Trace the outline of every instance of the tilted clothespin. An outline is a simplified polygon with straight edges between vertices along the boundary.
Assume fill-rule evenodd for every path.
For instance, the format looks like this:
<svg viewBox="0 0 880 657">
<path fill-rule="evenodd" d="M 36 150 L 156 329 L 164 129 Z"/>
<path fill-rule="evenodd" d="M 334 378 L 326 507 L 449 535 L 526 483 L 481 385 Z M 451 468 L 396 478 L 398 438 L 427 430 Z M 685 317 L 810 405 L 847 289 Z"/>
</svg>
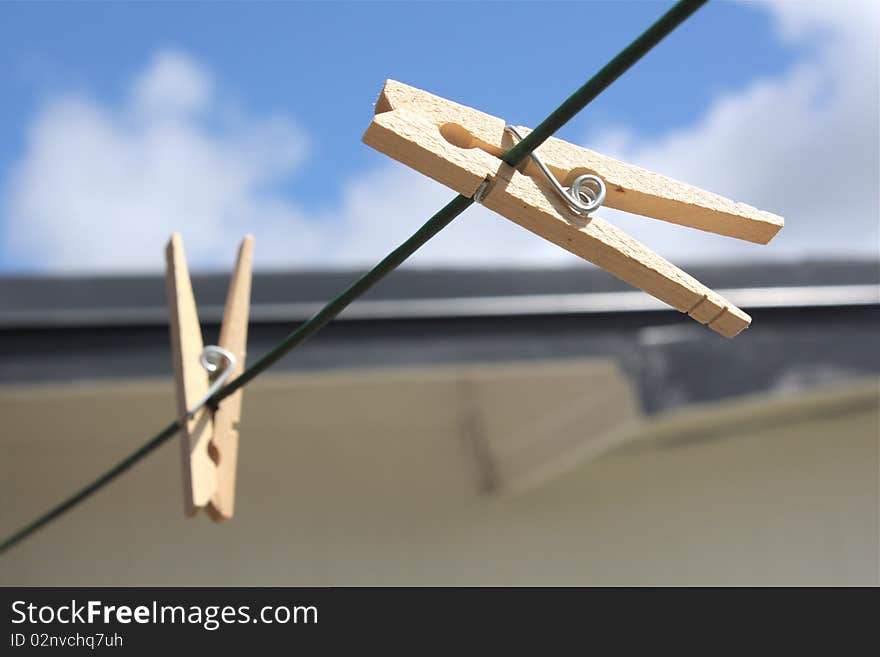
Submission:
<svg viewBox="0 0 880 657">
<path fill-rule="evenodd" d="M 245 360 L 252 271 L 253 238 L 247 235 L 241 243 L 235 268 L 231 278 L 218 345 L 204 347 L 193 291 L 180 234 L 174 233 L 166 247 L 166 278 L 168 290 L 171 341 L 181 433 L 181 449 L 185 514 L 192 517 L 199 508 L 205 508 L 211 518 L 218 522 L 232 517 L 234 509 L 236 466 L 238 449 L 238 423 L 241 415 L 242 393 L 241 388 L 222 400 L 215 410 L 206 404 L 211 395 L 243 372 Z"/>
<path fill-rule="evenodd" d="M 619 278 L 643 290 L 728 338 L 736 335 L 751 323 L 749 315 L 610 223 L 589 214 L 603 202 L 610 207 L 698 229 L 762 244 L 769 242 L 783 226 L 783 218 L 554 138 L 548 139 L 516 170 L 499 158 L 530 130 L 505 125 L 504 120 L 389 79 L 376 103 L 375 115 L 362 140 L 368 145 L 473 199 L 547 240 L 603 268 Z"/>
</svg>

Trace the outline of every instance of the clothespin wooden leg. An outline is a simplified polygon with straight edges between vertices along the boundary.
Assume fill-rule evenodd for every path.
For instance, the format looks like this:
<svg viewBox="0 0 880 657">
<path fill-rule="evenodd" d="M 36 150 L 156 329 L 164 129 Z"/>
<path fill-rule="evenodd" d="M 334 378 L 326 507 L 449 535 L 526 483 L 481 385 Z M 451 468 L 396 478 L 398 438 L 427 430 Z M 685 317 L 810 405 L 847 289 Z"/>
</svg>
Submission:
<svg viewBox="0 0 880 657">
<path fill-rule="evenodd" d="M 234 512 L 235 488 L 239 433 L 238 428 L 241 412 L 243 389 L 239 390 L 221 401 L 214 415 L 214 432 L 212 444 L 212 453 L 217 464 L 217 486 L 207 510 L 212 519 L 218 522 L 231 518 Z M 231 352 L 236 358 L 236 364 L 229 381 L 234 380 L 244 370 L 252 276 L 253 236 L 246 236 L 240 246 L 235 268 L 230 283 L 219 341 L 219 346 Z"/>
<path fill-rule="evenodd" d="M 208 377 L 200 362 L 203 343 L 191 282 L 186 262 L 181 236 L 175 232 L 168 243 L 166 250 L 166 277 L 170 315 L 170 330 L 178 409 L 181 428 L 181 454 L 183 478 L 184 508 L 186 515 L 191 516 L 208 503 L 216 489 L 216 467 L 209 453 L 209 445 L 213 431 L 212 410 L 204 406 L 189 418 L 188 410 L 206 395 L 208 388 Z"/>
</svg>

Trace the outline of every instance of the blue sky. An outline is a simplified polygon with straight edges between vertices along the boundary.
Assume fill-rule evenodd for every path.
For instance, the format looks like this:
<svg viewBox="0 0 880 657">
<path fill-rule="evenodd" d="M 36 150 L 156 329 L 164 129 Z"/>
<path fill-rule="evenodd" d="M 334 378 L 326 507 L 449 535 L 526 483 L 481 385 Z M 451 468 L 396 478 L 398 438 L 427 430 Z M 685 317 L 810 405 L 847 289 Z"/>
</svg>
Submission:
<svg viewBox="0 0 880 657">
<path fill-rule="evenodd" d="M 366 265 L 414 229 L 451 194 L 421 181 L 359 142 L 384 78 L 394 78 L 524 125 L 532 126 L 671 4 L 653 2 L 513 3 L 220 3 L 94 4 L 7 3 L 0 5 L 0 231 L 0 272 L 141 270 L 154 268 L 147 251 L 158 248 L 168 228 L 182 229 L 196 264 L 222 268 L 231 258 L 231 246 L 245 230 L 257 235 L 257 266 L 281 268 Z M 868 93 L 855 99 L 820 80 L 799 80 L 820 63 L 828 67 L 876 48 L 876 29 L 858 25 L 861 11 L 875 20 L 876 12 L 860 4 L 849 21 L 818 9 L 712 1 L 559 133 L 562 138 L 659 168 L 692 182 L 786 216 L 789 231 L 798 183 L 809 193 L 806 168 L 775 185 L 745 184 L 736 172 L 753 168 L 740 147 L 705 146 L 714 135 L 739 130 L 752 147 L 755 167 L 781 148 L 794 160 L 803 144 L 775 145 L 773 130 L 751 134 L 755 121 L 734 127 L 738 104 L 762 117 L 780 102 L 755 107 L 764 91 L 804 106 L 781 109 L 765 123 L 786 126 L 797 120 L 849 124 L 876 111 L 876 60 Z M 563 264 L 571 261 L 498 221 L 485 231 L 462 229 L 414 264 Z M 673 226 L 642 233 L 651 246 L 694 261 L 720 256 L 773 258 L 775 254 L 726 246 L 716 238 L 686 237 Z M 876 245 L 876 195 L 862 190 L 849 238 L 826 246 L 832 255 L 869 254 Z M 138 160 L 164 148 L 159 132 L 175 140 L 172 153 L 191 153 L 179 144 L 196 144 L 204 177 L 183 166 L 177 178 L 193 175 L 193 182 L 176 186 Z M 824 245 L 806 233 L 779 251 L 785 258 L 821 253 Z M 503 251 L 488 254 L 471 243 L 502 230 Z M 857 149 L 871 138 L 869 123 L 856 123 L 861 131 L 839 148 Z M 870 174 L 877 169 L 876 148 L 865 146 L 857 155 Z M 116 161 L 129 163 L 133 174 L 115 179 Z M 102 200 L 108 173 L 114 175 L 112 198 Z M 197 196 L 230 197 L 227 208 Z M 767 189 L 787 188 L 792 198 L 774 197 Z M 694 144 L 694 162 L 688 163 L 688 144 Z M 155 268 L 162 266 L 161 251 L 155 252 Z M 105 138 L 89 138 L 91 128 Z"/>
</svg>

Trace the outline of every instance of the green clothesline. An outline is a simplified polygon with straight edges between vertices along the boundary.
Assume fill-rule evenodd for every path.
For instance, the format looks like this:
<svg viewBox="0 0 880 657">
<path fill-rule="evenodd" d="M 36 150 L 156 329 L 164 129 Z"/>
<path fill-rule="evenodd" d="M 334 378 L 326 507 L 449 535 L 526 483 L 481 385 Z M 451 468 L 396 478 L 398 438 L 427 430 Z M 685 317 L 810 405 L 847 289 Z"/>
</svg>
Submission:
<svg viewBox="0 0 880 657">
<path fill-rule="evenodd" d="M 386 275 L 395 269 L 475 202 L 472 198 L 458 195 L 434 215 L 415 233 L 308 320 L 291 332 L 281 343 L 250 366 L 238 377 L 217 392 L 207 403 L 214 405 L 244 386 L 317 332 Z M 669 10 L 567 99 L 530 133 L 504 154 L 503 160 L 512 167 L 518 166 L 547 139 L 557 131 L 708 0 L 681 0 Z M 7 538 L 0 546 L 0 553 L 6 551 L 73 507 L 117 477 L 180 431 L 180 422 L 175 420 L 137 450 L 87 486 Z"/>
</svg>

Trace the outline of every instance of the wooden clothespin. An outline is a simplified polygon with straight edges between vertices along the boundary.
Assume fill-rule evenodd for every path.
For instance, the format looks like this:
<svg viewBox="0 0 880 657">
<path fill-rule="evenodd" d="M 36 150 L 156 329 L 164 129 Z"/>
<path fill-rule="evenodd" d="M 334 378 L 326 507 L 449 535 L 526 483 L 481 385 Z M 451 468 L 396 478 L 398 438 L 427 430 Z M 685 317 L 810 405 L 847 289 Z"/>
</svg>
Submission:
<svg viewBox="0 0 880 657">
<path fill-rule="evenodd" d="M 547 139 L 525 163 L 515 170 L 499 158 L 530 130 L 506 126 L 504 120 L 389 79 L 376 103 L 375 115 L 362 140 L 368 145 L 475 200 L 534 233 L 591 262 L 652 295 L 726 337 L 734 337 L 751 323 L 749 315 L 607 221 L 587 214 L 603 200 L 610 207 L 706 231 L 763 244 L 769 242 L 783 226 L 783 218 L 554 138 Z"/>
<path fill-rule="evenodd" d="M 174 233 L 169 241 L 166 250 L 166 273 L 170 318 L 170 331 L 179 416 L 181 427 L 181 449 L 185 514 L 192 517 L 199 508 L 205 508 L 211 518 L 218 522 L 231 518 L 234 510 L 235 484 L 238 444 L 238 423 L 241 415 L 242 389 L 223 399 L 215 410 L 205 404 L 208 396 L 243 372 L 245 360 L 252 271 L 253 238 L 247 235 L 241 243 L 235 267 L 230 282 L 218 346 L 204 347 L 193 291 L 180 234 Z M 216 373 L 212 382 L 208 372 Z"/>
</svg>

